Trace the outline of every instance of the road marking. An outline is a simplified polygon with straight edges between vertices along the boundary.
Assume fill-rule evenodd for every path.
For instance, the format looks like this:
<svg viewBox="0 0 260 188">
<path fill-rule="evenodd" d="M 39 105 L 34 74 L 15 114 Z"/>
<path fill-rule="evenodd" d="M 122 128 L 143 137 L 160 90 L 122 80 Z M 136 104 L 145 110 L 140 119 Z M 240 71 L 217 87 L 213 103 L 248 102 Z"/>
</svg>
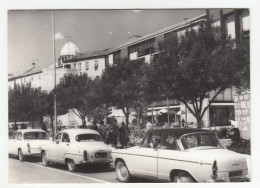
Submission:
<svg viewBox="0 0 260 188">
<path fill-rule="evenodd" d="M 25 163 L 36 166 L 48 169 L 55 171 L 61 172 L 67 174 L 77 176 L 83 178 L 92 180 L 103 183 L 113 183 L 111 182 L 105 181 L 93 178 L 87 176 L 83 176 L 78 174 L 73 173 L 60 170 L 52 168 L 39 165 L 38 164 L 34 164 L 29 162 L 25 162 Z"/>
</svg>

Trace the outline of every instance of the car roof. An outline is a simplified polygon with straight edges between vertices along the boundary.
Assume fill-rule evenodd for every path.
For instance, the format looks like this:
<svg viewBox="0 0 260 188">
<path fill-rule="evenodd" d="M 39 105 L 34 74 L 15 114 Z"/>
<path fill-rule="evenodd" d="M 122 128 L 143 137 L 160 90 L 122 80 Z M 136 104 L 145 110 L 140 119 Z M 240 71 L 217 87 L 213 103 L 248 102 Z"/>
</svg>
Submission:
<svg viewBox="0 0 260 188">
<path fill-rule="evenodd" d="M 19 132 L 23 133 L 28 132 L 47 132 L 41 129 L 19 129 L 14 132 Z"/>
<path fill-rule="evenodd" d="M 152 133 L 168 133 L 172 134 L 178 139 L 183 135 L 191 133 L 202 133 L 200 132 L 207 133 L 215 133 L 213 132 L 208 130 L 195 128 L 161 128 L 157 129 L 154 129 L 147 132 Z"/>
<path fill-rule="evenodd" d="M 64 132 L 70 134 L 76 135 L 77 134 L 82 134 L 86 133 L 87 134 L 92 134 L 90 133 L 95 134 L 100 134 L 96 131 L 91 129 L 84 129 L 77 128 L 73 129 L 65 129 L 59 132 Z"/>
</svg>

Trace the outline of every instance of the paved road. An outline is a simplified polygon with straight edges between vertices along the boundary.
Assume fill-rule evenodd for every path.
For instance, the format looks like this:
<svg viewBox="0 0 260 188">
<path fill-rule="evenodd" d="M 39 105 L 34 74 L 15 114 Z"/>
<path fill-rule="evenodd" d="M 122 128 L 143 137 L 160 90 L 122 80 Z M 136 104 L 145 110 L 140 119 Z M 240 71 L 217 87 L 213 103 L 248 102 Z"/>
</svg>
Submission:
<svg viewBox="0 0 260 188">
<path fill-rule="evenodd" d="M 41 162 L 40 158 L 30 158 L 23 162 L 20 162 L 17 158 L 13 157 L 9 157 L 9 173 L 8 175 L 9 183 L 19 184 L 26 183 L 118 183 L 116 178 L 115 169 L 110 167 L 105 169 L 101 166 L 80 166 L 76 172 L 68 172 L 66 165 L 51 164 L 47 167 L 43 166 Z M 156 183 L 156 181 L 146 180 L 144 179 L 134 178 L 132 183 Z"/>
</svg>

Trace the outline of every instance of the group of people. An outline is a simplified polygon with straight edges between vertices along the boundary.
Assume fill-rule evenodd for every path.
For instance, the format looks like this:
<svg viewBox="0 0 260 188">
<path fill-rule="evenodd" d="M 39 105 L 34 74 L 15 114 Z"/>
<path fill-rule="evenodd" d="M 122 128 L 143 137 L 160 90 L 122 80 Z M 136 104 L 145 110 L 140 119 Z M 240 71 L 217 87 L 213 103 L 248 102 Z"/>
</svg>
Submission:
<svg viewBox="0 0 260 188">
<path fill-rule="evenodd" d="M 101 136 L 105 143 L 112 145 L 112 146 L 117 148 L 118 146 L 118 140 L 120 143 L 120 148 L 125 148 L 127 147 L 127 143 L 129 140 L 129 136 L 130 132 L 128 127 L 123 121 L 120 126 L 120 127 L 116 124 L 118 123 L 113 123 L 105 125 L 104 122 L 105 121 L 101 121 L 99 126 L 97 126 L 97 122 L 93 122 L 93 126 L 92 124 L 89 128 L 95 130 L 99 132 Z"/>
</svg>

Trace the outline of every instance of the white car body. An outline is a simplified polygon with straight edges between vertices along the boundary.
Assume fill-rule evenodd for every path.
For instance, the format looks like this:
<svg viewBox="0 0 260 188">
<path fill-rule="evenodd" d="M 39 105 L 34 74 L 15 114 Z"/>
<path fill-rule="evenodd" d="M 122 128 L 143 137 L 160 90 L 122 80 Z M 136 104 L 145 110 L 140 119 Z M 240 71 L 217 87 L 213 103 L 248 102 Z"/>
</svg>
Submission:
<svg viewBox="0 0 260 188">
<path fill-rule="evenodd" d="M 21 129 L 14 132 L 13 135 L 9 141 L 8 146 L 8 150 L 9 154 L 14 155 L 18 155 L 19 150 L 21 150 L 23 155 L 26 156 L 40 156 L 41 152 L 41 147 L 42 145 L 50 142 L 49 139 L 47 132 L 44 131 L 40 129 Z M 46 137 L 43 139 L 38 138 L 38 139 L 31 137 L 30 139 L 26 139 L 25 135 L 28 134 L 32 135 L 35 133 L 42 134 L 46 134 Z"/>
<path fill-rule="evenodd" d="M 203 182 L 248 181 L 248 171 L 246 158 L 245 156 L 220 147 L 207 147 L 209 146 L 196 147 L 189 149 L 185 149 L 181 140 L 185 135 L 194 134 L 192 135 L 201 134 L 211 134 L 215 137 L 215 133 L 208 131 L 203 131 L 199 129 L 183 129 L 183 134 L 181 128 L 177 129 L 162 129 L 149 131 L 148 133 L 140 145 L 126 149 L 117 149 L 112 151 L 112 156 L 115 167 L 119 161 L 123 161 L 131 175 L 151 179 L 155 179 L 165 181 L 174 181 L 174 176 L 182 172 L 188 175 L 195 182 Z M 149 134 L 156 134 L 169 135 L 175 138 L 177 148 L 171 149 L 167 148 L 162 145 L 158 145 L 158 147 L 154 148 L 145 147 L 144 143 Z M 213 167 L 215 160 L 217 167 L 216 176 L 213 175 Z M 177 130 L 178 134 L 174 134 Z M 217 136 L 215 141 L 218 141 Z"/>
<path fill-rule="evenodd" d="M 47 161 L 57 163 L 66 164 L 68 159 L 73 160 L 76 165 L 83 164 L 108 164 L 112 162 L 111 153 L 111 148 L 104 143 L 98 132 L 90 129 L 66 129 L 68 130 L 63 130 L 58 133 L 54 140 L 47 144 L 42 147 L 42 152 L 45 152 Z M 80 135 L 86 135 L 84 134 L 93 135 L 97 135 L 102 140 L 98 141 L 94 141 L 77 142 L 76 137 Z M 64 137 L 68 134 L 70 142 L 65 142 Z M 86 156 L 84 158 L 84 152 L 86 152 Z"/>
</svg>

